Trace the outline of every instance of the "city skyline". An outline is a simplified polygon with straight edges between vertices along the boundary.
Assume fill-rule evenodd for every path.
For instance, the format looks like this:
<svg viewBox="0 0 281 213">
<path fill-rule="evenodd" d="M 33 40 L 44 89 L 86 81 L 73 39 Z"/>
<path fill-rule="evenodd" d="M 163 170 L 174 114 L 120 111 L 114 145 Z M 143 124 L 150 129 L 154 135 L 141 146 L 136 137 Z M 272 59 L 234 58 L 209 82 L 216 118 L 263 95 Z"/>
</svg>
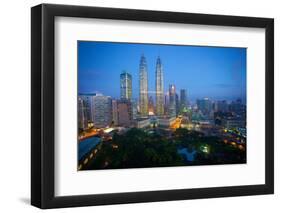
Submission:
<svg viewBox="0 0 281 213">
<path fill-rule="evenodd" d="M 186 166 L 246 163 L 246 147 L 247 131 L 246 127 L 247 107 L 242 98 L 246 98 L 246 49 L 240 48 L 227 48 L 163 45 L 115 43 L 107 42 L 79 42 L 78 49 L 78 133 L 78 153 L 77 170 L 140 168 L 170 166 Z M 191 102 L 193 96 L 196 102 Z"/>
<path fill-rule="evenodd" d="M 181 89 L 187 89 L 188 99 L 192 101 L 206 97 L 217 100 L 235 100 L 239 98 L 244 102 L 246 101 L 246 48 L 240 48 L 210 47 L 165 45 L 137 44 L 102 42 L 92 42 L 78 41 L 78 56 L 79 60 L 78 67 L 78 90 L 79 94 L 88 93 L 101 93 L 116 98 L 120 98 L 120 90 L 119 85 L 115 83 L 120 81 L 120 74 L 126 72 L 131 76 L 132 86 L 132 98 L 136 99 L 140 99 L 140 88 L 139 75 L 142 57 L 144 57 L 146 69 L 146 78 L 149 92 L 156 92 L 157 71 L 158 72 L 159 80 L 164 82 L 164 95 L 169 91 L 169 85 L 173 84 L 177 88 L 176 92 L 178 96 Z M 184 79 L 179 73 L 185 73 Z M 178 60 L 175 62 L 175 55 Z M 149 97 L 145 98 L 146 103 Z M 141 54 L 137 56 L 137 51 Z M 127 56 L 122 61 L 121 58 Z M 156 95 L 152 95 L 156 100 Z M 109 59 L 111 63 L 107 63 Z M 201 69 L 200 73 L 197 69 Z M 133 64 L 136 67 L 132 68 Z"/>
</svg>

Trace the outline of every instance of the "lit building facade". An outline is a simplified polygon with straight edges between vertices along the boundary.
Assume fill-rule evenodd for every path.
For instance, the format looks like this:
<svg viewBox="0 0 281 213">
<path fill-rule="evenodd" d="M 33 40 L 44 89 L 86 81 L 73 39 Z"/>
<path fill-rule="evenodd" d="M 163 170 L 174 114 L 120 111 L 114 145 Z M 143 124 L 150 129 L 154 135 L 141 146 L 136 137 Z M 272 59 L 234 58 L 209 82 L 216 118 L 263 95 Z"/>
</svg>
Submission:
<svg viewBox="0 0 281 213">
<path fill-rule="evenodd" d="M 142 117 L 146 117 L 148 114 L 148 75 L 146 58 L 142 54 L 139 67 L 139 100 L 140 114 Z"/>
<path fill-rule="evenodd" d="M 225 128 L 231 129 L 232 128 L 246 128 L 246 122 L 245 120 L 233 119 L 226 119 L 222 121 L 222 125 L 226 127 Z"/>
<path fill-rule="evenodd" d="M 176 89 L 175 85 L 171 84 L 170 86 L 169 84 L 169 116 L 173 117 L 176 116 Z"/>
<path fill-rule="evenodd" d="M 98 95 L 93 97 L 93 102 L 94 120 L 94 126 L 100 128 L 102 128 L 108 126 L 112 124 L 112 98 L 108 96 Z"/>
<path fill-rule="evenodd" d="M 86 117 L 86 113 L 84 112 L 86 112 L 84 102 L 82 98 L 80 97 L 78 97 L 78 128 L 83 130 L 87 128 L 87 125 L 88 121 Z"/>
<path fill-rule="evenodd" d="M 169 115 L 169 92 L 167 92 L 164 97 L 164 113 L 165 115 Z"/>
<path fill-rule="evenodd" d="M 132 78 L 131 74 L 127 73 L 129 72 L 123 71 L 120 75 L 120 95 L 121 99 L 124 99 L 131 100 L 132 96 Z"/>
<path fill-rule="evenodd" d="M 169 117 L 167 118 L 158 118 L 158 124 L 160 127 L 164 127 L 167 128 L 171 126 L 176 120 L 176 117 Z"/>
<path fill-rule="evenodd" d="M 176 115 L 178 115 L 180 110 L 180 102 L 178 94 L 176 92 L 175 96 L 176 100 Z"/>
<path fill-rule="evenodd" d="M 133 119 L 137 119 L 138 107 L 138 100 L 137 99 L 133 99 L 131 100 L 132 106 Z"/>
<path fill-rule="evenodd" d="M 149 99 L 148 107 L 148 111 L 149 115 L 154 115 L 155 114 L 154 111 L 154 104 L 152 96 L 150 96 Z"/>
<path fill-rule="evenodd" d="M 93 122 L 93 115 L 94 117 L 93 112 L 94 114 L 93 109 L 93 97 L 97 95 L 96 93 L 82 93 L 84 94 L 79 94 L 79 98 L 83 100 L 83 105 L 86 119 L 88 120 L 86 121 Z"/>
<path fill-rule="evenodd" d="M 209 115 L 210 111 L 211 113 L 212 107 L 212 103 L 210 99 L 209 98 L 205 98 L 203 99 L 198 99 L 197 102 L 197 106 L 200 111 L 205 115 Z"/>
<path fill-rule="evenodd" d="M 143 119 L 136 119 L 135 122 L 135 127 L 138 128 L 145 128 L 150 126 L 150 119 L 146 118 L 141 118 Z"/>
<path fill-rule="evenodd" d="M 187 93 L 185 89 L 181 89 L 180 92 L 180 111 L 183 112 L 183 111 L 187 106 L 188 105 L 187 100 Z"/>
<path fill-rule="evenodd" d="M 164 115 L 164 87 L 163 72 L 163 68 L 160 57 L 157 58 L 156 67 L 156 115 L 160 116 Z"/>
</svg>

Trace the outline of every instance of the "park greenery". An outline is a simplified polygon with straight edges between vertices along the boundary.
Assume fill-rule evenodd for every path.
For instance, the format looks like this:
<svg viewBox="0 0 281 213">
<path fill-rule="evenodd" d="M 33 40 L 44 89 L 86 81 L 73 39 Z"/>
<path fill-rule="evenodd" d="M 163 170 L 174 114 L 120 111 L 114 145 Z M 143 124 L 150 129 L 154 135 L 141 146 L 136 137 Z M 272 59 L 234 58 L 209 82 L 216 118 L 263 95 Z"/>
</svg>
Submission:
<svg viewBox="0 0 281 213">
<path fill-rule="evenodd" d="M 122 134 L 114 134 L 111 141 L 104 141 L 100 146 L 100 148 L 95 157 L 84 169 L 109 169 L 132 168 L 162 167 L 173 166 L 198 165 L 226 164 L 246 163 L 246 155 L 245 150 L 241 150 L 236 147 L 226 144 L 220 139 L 218 137 L 210 136 L 205 136 L 201 133 L 181 128 L 176 129 L 170 137 L 165 136 L 156 131 L 148 131 L 141 129 L 133 128 Z M 196 152 L 194 160 L 190 161 L 187 160 L 184 155 L 179 154 L 178 150 L 185 147 L 190 152 Z"/>
</svg>

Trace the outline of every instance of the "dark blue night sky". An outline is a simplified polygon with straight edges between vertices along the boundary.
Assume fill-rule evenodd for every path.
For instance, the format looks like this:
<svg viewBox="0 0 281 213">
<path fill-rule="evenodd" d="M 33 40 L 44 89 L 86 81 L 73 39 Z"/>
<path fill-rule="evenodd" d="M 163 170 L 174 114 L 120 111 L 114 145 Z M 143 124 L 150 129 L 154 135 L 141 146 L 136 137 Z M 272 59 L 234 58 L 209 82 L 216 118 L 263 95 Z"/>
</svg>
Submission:
<svg viewBox="0 0 281 213">
<path fill-rule="evenodd" d="M 120 74 L 124 69 L 131 74 L 133 79 L 133 97 L 138 98 L 138 80 L 139 65 L 141 54 L 145 55 L 148 66 L 148 74 L 149 90 L 155 90 L 155 79 L 156 60 L 159 55 L 163 63 L 164 78 L 164 89 L 167 93 L 169 84 L 175 84 L 178 94 L 180 89 L 186 89 L 190 100 L 207 97 L 216 100 L 233 100 L 239 98 L 245 101 L 246 97 L 246 48 L 233 48 L 215 47 L 193 46 L 159 45 L 104 42 L 78 41 L 78 93 L 98 92 L 118 99 L 120 95 Z"/>
</svg>

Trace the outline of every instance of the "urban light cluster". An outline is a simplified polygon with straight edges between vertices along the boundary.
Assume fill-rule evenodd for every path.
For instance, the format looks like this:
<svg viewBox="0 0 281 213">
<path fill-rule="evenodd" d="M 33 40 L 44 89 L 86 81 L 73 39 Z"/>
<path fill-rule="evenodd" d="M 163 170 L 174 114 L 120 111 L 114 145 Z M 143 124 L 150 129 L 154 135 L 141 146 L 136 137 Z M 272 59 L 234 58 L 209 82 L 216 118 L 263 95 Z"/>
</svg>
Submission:
<svg viewBox="0 0 281 213">
<path fill-rule="evenodd" d="M 245 128 L 246 124 L 246 108 L 239 99 L 230 103 L 224 100 L 214 101 L 208 98 L 198 99 L 194 105 L 190 104 L 187 98 L 187 93 L 186 89 L 180 89 L 180 95 L 177 93 L 175 84 L 169 84 L 168 91 L 164 93 L 164 74 L 163 65 L 160 57 L 157 56 L 155 74 L 155 86 L 154 90 L 149 90 L 148 83 L 149 82 L 148 75 L 147 61 L 144 55 L 141 54 L 139 66 L 139 95 L 138 99 L 132 99 L 132 76 L 128 71 L 123 71 L 120 75 L 120 98 L 116 99 L 111 97 L 96 93 L 86 94 L 80 94 L 78 98 L 78 121 L 79 128 L 83 130 L 91 127 L 100 128 L 115 126 L 144 128 L 150 126 L 159 126 L 168 127 L 183 126 L 182 122 L 178 123 L 178 116 L 184 116 L 185 120 L 190 121 L 186 126 L 196 126 L 194 122 L 208 123 L 222 125 L 227 128 L 236 127 Z"/>
<path fill-rule="evenodd" d="M 128 71 L 123 71 L 120 75 L 120 99 L 113 99 L 112 97 L 94 93 L 90 94 L 80 94 L 78 98 L 79 120 L 79 128 L 84 129 L 94 126 L 100 128 L 108 126 L 143 127 L 149 126 L 152 123 L 149 117 L 153 116 L 155 120 L 156 118 L 158 123 L 169 126 L 171 123 L 175 122 L 176 117 L 179 113 L 179 110 L 187 110 L 187 93 L 185 89 L 180 89 L 180 101 L 174 84 L 169 84 L 169 91 L 164 95 L 164 75 L 162 62 L 159 56 L 156 61 L 155 80 L 155 90 L 149 90 L 148 85 L 148 75 L 147 62 L 145 57 L 143 54 L 140 59 L 139 70 L 139 100 L 132 99 L 132 76 Z M 152 96 L 149 96 L 149 94 L 155 95 L 155 104 Z"/>
<path fill-rule="evenodd" d="M 178 96 L 175 84 L 169 84 L 168 91 L 164 92 L 164 71 L 161 58 L 157 56 L 155 70 L 155 89 L 149 89 L 149 84 L 147 62 L 145 56 L 141 54 L 138 72 L 138 82 L 139 86 L 138 99 L 133 99 L 133 83 L 132 75 L 127 71 L 122 71 L 119 76 L 120 94 L 119 99 L 97 93 L 79 94 L 78 99 L 78 127 L 79 135 L 78 170 L 85 170 L 99 168 L 121 168 L 124 164 L 124 158 L 119 158 L 117 152 L 121 152 L 126 156 L 135 151 L 146 159 L 143 167 L 148 166 L 163 165 L 156 156 L 162 155 L 161 162 L 165 159 L 167 165 L 196 165 L 230 163 L 246 163 L 245 153 L 246 147 L 246 105 L 239 99 L 230 102 L 225 100 L 213 100 L 209 98 L 198 98 L 194 104 L 188 100 L 186 89 L 181 89 Z M 153 146 L 155 139 L 153 135 L 157 135 L 159 144 L 163 148 L 171 149 L 164 154 Z M 140 136 L 127 143 L 123 141 L 132 131 Z M 134 162 L 133 166 L 139 166 L 139 162 L 132 156 L 126 160 L 130 168 Z M 141 150 L 133 150 L 129 149 L 131 143 L 135 143 L 136 139 L 140 145 L 133 148 Z M 152 148 L 155 156 L 151 158 Z M 151 163 L 146 165 L 147 160 Z M 119 137 L 123 137 L 121 142 Z M 95 161 L 96 157 L 100 159 Z"/>
</svg>

